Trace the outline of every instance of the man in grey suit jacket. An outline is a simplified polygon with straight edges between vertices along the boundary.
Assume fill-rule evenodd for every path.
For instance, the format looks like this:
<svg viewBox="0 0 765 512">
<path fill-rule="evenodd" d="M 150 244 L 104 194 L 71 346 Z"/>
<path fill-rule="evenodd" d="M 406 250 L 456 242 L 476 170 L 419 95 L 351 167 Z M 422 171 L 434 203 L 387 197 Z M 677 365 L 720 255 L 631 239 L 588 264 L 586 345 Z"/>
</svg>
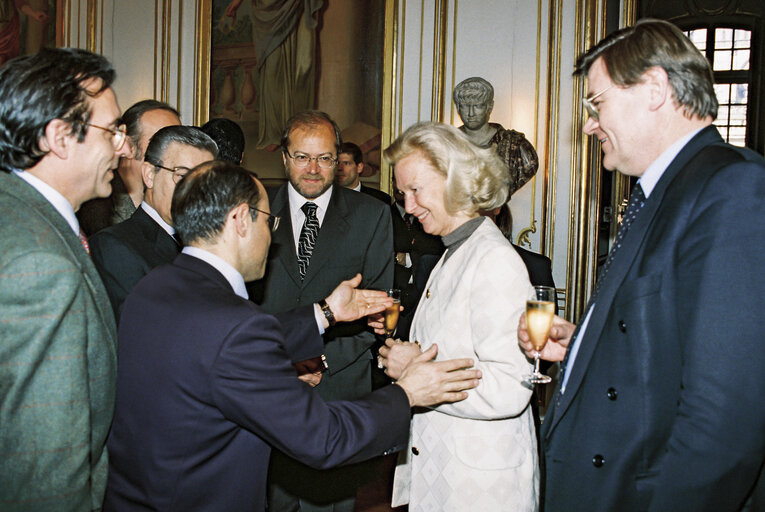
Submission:
<svg viewBox="0 0 765 512">
<path fill-rule="evenodd" d="M 765 162 L 759 154 L 726 144 L 712 125 L 718 107 L 709 63 L 676 27 L 664 21 L 646 20 L 608 36 L 578 60 L 578 73 L 587 73 L 588 97 L 584 103 L 590 115 L 583 129 L 600 140 L 605 167 L 639 179 L 614 244 L 579 327 L 558 319 L 542 357 L 563 360 L 561 381 L 542 427 L 547 511 L 620 511 L 727 512 L 764 509 L 752 496 L 763 493 L 762 470 L 765 459 L 765 421 L 762 334 L 765 330 L 765 274 L 761 265 L 765 242 Z M 522 320 L 518 339 L 529 339 Z"/>
<path fill-rule="evenodd" d="M 271 200 L 272 213 L 283 219 L 274 235 L 266 274 L 261 284 L 261 305 L 266 312 L 276 313 L 314 302 L 326 296 L 338 282 L 362 273 L 361 288 L 383 289 L 392 287 L 392 231 L 390 214 L 386 205 L 368 196 L 337 186 L 332 186 L 340 143 L 338 126 L 323 112 L 310 111 L 297 114 L 290 119 L 282 137 L 283 159 L 289 182 L 275 191 Z M 294 506 L 304 510 L 316 510 L 316 506 L 336 503 L 336 510 L 352 510 L 358 485 L 357 470 L 349 468 L 325 472 L 312 470 L 292 460 L 274 454 L 270 476 L 272 483 L 270 505 L 275 511 Z M 325 400 L 359 399 L 371 390 L 370 350 L 375 338 L 363 321 L 331 327 L 324 335 L 327 369 L 316 389 Z M 301 208 L 305 203 L 310 219 Z"/>
<path fill-rule="evenodd" d="M 101 509 L 107 474 L 106 438 L 113 415 L 117 360 L 115 325 L 105 290 L 87 252 L 87 241 L 81 237 L 75 211 L 92 197 L 107 197 L 111 191 L 112 170 L 125 152 L 125 126 L 120 124 L 120 111 L 111 87 L 116 73 L 105 58 L 80 49 L 43 49 L 36 55 L 17 58 L 0 68 L 0 201 L 0 403 L 0 509 L 4 511 L 76 511 Z"/>
<path fill-rule="evenodd" d="M 217 147 L 215 142 L 198 128 L 191 126 L 169 126 L 159 130 L 152 138 L 147 148 L 141 170 L 145 188 L 144 200 L 134 214 L 127 220 L 98 232 L 90 239 L 93 259 L 106 287 L 117 320 L 119 320 L 123 302 L 134 286 L 154 267 L 171 262 L 179 254 L 181 246 L 176 238 L 170 211 L 172 197 L 177 182 L 192 168 L 217 156 Z"/>
</svg>

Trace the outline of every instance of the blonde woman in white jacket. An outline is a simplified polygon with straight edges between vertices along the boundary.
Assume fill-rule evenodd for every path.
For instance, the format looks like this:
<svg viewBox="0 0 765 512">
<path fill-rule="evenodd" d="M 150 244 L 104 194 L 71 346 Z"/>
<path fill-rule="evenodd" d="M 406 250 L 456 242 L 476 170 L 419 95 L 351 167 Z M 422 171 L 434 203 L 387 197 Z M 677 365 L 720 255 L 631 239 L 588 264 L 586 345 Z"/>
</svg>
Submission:
<svg viewBox="0 0 765 512">
<path fill-rule="evenodd" d="M 506 202 L 510 175 L 493 150 L 474 147 L 457 129 L 444 124 L 428 122 L 411 126 L 384 153 L 394 165 L 397 186 L 405 196 L 405 211 L 417 216 L 426 232 L 441 236 L 447 249 L 431 274 L 416 311 L 410 336 L 412 343 L 389 339 L 380 351 L 379 363 L 394 380 L 413 357 L 434 344 L 438 345 L 437 361 L 470 356 L 484 377 L 465 401 L 414 411 L 409 449 L 400 456 L 394 480 L 393 507 L 408 503 L 410 512 L 483 510 L 532 511 L 538 510 L 538 466 L 535 434 L 530 406 L 531 389 L 523 383 L 523 376 L 529 374 L 532 367 L 517 345 L 516 329 L 531 289 L 527 271 L 520 257 L 491 220 L 480 216 L 479 211 L 492 210 Z"/>
</svg>

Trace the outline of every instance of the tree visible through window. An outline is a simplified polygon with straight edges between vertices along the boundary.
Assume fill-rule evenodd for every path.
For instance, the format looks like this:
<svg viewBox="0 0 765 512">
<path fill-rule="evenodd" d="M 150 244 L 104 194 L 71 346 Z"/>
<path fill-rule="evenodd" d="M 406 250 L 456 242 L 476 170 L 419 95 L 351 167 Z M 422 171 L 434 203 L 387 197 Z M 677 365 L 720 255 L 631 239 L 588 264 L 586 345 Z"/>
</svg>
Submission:
<svg viewBox="0 0 765 512">
<path fill-rule="evenodd" d="M 750 84 L 751 80 L 750 59 L 752 51 L 752 34 L 750 30 L 728 27 L 705 27 L 685 31 L 686 34 L 712 64 L 715 81 L 715 90 L 719 104 L 718 116 L 715 123 L 724 139 L 731 144 L 742 146 L 746 144 Z"/>
</svg>

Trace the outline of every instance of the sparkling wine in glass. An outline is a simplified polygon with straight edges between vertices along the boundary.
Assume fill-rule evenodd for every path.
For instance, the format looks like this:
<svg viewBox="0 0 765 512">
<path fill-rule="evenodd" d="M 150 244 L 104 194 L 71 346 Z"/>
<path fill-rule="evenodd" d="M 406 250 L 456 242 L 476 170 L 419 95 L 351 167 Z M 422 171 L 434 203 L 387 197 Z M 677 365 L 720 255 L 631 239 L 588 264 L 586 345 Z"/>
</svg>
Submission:
<svg viewBox="0 0 765 512">
<path fill-rule="evenodd" d="M 393 304 L 384 311 L 384 328 L 387 337 L 391 337 L 395 331 L 399 317 L 400 309 L 400 289 L 389 289 L 385 291 L 393 300 Z"/>
<path fill-rule="evenodd" d="M 540 354 L 546 344 L 552 324 L 555 311 L 556 292 L 554 288 L 545 286 L 535 286 L 532 297 L 526 302 L 526 321 L 528 334 L 534 350 L 534 372 L 526 377 L 526 381 L 532 384 L 545 384 L 550 382 L 551 378 L 539 371 L 540 358 Z"/>
</svg>

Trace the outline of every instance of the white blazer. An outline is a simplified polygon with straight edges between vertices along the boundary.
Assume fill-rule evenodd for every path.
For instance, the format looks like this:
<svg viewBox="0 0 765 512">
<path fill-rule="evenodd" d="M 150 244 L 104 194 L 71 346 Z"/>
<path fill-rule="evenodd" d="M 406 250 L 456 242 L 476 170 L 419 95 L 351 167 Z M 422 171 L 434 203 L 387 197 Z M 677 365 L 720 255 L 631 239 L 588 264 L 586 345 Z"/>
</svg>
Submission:
<svg viewBox="0 0 765 512">
<path fill-rule="evenodd" d="M 392 504 L 398 506 L 409 503 L 409 512 L 482 510 L 535 511 L 538 507 L 539 470 L 532 414 L 529 405 L 531 389 L 522 383 L 524 376 L 531 373 L 532 367 L 518 346 L 516 332 L 519 319 L 531 290 L 528 274 L 522 260 L 493 223 L 487 218 L 444 264 L 443 256 L 432 272 L 415 314 L 410 339 L 419 341 L 423 349 L 438 343 L 437 360 L 471 357 L 482 372 L 482 380 L 464 401 L 416 411 L 413 416 L 409 450 L 400 455 L 395 477 Z"/>
</svg>

